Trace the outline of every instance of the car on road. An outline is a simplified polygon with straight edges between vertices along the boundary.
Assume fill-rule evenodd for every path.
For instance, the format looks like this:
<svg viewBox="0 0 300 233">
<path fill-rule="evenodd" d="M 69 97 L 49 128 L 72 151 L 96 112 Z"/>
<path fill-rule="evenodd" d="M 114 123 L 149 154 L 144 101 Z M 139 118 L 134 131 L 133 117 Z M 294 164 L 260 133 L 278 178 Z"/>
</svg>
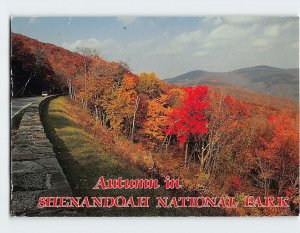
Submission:
<svg viewBox="0 0 300 233">
<path fill-rule="evenodd" d="M 48 96 L 48 92 L 47 91 L 43 91 L 42 93 L 42 97 L 47 97 Z"/>
</svg>

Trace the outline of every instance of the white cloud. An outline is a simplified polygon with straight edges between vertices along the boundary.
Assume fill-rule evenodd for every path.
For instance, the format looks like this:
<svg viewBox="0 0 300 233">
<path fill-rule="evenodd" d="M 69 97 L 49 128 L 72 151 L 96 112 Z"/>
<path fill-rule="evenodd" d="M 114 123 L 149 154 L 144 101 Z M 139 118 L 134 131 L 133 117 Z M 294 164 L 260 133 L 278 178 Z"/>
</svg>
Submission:
<svg viewBox="0 0 300 233">
<path fill-rule="evenodd" d="M 209 25 L 212 25 L 217 26 L 223 23 L 223 17 L 205 17 L 202 21 L 202 23 Z"/>
<path fill-rule="evenodd" d="M 30 17 L 28 20 L 28 24 L 32 24 L 36 23 L 36 19 L 37 21 L 36 17 Z"/>
<path fill-rule="evenodd" d="M 226 16 L 228 17 L 223 17 L 223 20 L 228 23 L 234 25 L 240 25 L 253 24 L 263 20 L 265 18 L 260 17 L 246 16 Z"/>
<path fill-rule="evenodd" d="M 271 47 L 272 43 L 273 45 L 272 41 L 271 41 L 267 39 L 261 38 L 262 39 L 257 39 L 253 41 L 253 43 L 254 47 L 259 49 L 261 50 L 265 50 Z"/>
<path fill-rule="evenodd" d="M 164 38 L 165 43 L 162 43 L 158 46 L 151 52 L 150 51 L 150 55 L 172 55 L 179 54 L 183 52 L 189 48 L 192 45 L 199 42 L 203 36 L 203 32 L 200 30 L 195 30 L 197 31 L 185 32 L 184 32 L 174 37 L 168 38 L 166 42 Z M 168 37 L 166 32 L 164 37 Z"/>
<path fill-rule="evenodd" d="M 298 41 L 291 43 L 291 46 L 289 46 L 293 49 L 295 49 L 299 51 L 299 41 Z"/>
<path fill-rule="evenodd" d="M 189 32 L 185 32 L 181 34 L 174 38 L 173 43 L 177 45 L 178 44 L 185 44 L 197 41 L 202 38 L 203 34 L 204 33 L 200 30 L 196 30 L 196 31 Z"/>
<path fill-rule="evenodd" d="M 225 40 L 229 39 L 232 40 L 239 39 L 247 37 L 253 33 L 253 27 L 246 27 L 228 24 L 226 23 L 219 26 L 214 29 L 209 33 L 209 38 L 207 39 L 216 40 Z"/>
<path fill-rule="evenodd" d="M 278 24 L 273 24 L 266 27 L 264 33 L 267 36 L 272 36 L 276 37 L 277 36 L 285 30 L 289 28 L 290 26 L 290 24 L 282 24 L 276 23 Z"/>
<path fill-rule="evenodd" d="M 280 28 L 280 25 L 279 24 L 275 24 L 273 25 L 267 26 L 265 30 L 264 31 L 264 35 L 267 36 L 278 36 Z"/>
<path fill-rule="evenodd" d="M 123 25 L 129 25 L 135 22 L 138 18 L 139 17 L 125 16 L 122 16 L 118 17 L 115 19 Z"/>
<path fill-rule="evenodd" d="M 207 55 L 207 51 L 198 51 L 193 54 L 193 55 L 197 57 L 203 57 Z"/>
<path fill-rule="evenodd" d="M 157 42 L 157 39 L 159 38 L 149 38 L 149 39 L 133 41 L 127 46 L 127 48 L 133 50 L 138 49 L 142 49 L 146 47 L 150 47 Z"/>
<path fill-rule="evenodd" d="M 86 39 L 83 39 L 77 40 L 72 43 L 63 43 L 62 46 L 63 47 L 69 50 L 73 51 L 77 51 L 78 48 L 89 48 L 97 50 L 101 56 L 108 57 L 119 49 L 120 49 L 120 45 L 113 40 L 111 39 L 99 40 L 95 38 L 90 38 Z"/>
</svg>

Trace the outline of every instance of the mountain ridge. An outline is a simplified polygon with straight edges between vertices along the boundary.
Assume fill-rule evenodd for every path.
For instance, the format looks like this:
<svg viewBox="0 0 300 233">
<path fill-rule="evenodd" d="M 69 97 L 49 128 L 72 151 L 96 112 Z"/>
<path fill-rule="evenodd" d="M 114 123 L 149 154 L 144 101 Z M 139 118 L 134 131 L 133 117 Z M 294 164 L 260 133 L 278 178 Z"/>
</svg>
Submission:
<svg viewBox="0 0 300 233">
<path fill-rule="evenodd" d="M 166 82 L 178 85 L 187 86 L 194 86 L 200 84 L 206 84 L 223 85 L 236 86 L 248 89 L 254 91 L 258 92 L 272 95 L 280 97 L 298 99 L 299 93 L 299 68 L 290 68 L 286 69 L 263 65 L 258 66 L 242 68 L 236 70 L 225 72 L 213 72 L 202 70 L 193 70 L 175 77 L 174 78 L 164 79 Z"/>
</svg>

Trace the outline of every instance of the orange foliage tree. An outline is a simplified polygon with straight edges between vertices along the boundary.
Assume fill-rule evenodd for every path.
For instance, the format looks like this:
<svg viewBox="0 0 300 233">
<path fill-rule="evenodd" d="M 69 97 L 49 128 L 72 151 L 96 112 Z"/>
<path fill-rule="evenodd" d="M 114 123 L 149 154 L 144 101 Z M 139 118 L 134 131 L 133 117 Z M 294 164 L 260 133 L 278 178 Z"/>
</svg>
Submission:
<svg viewBox="0 0 300 233">
<path fill-rule="evenodd" d="M 260 138 L 260 143 L 256 151 L 257 156 L 256 161 L 258 175 L 257 178 L 263 180 L 265 195 L 268 195 L 269 189 L 272 188 L 276 194 L 280 196 L 288 194 L 293 194 L 297 193 L 299 186 L 299 135 L 297 131 L 297 121 L 287 113 L 282 112 L 279 114 L 270 116 L 268 120 L 268 125 L 264 133 Z"/>
</svg>

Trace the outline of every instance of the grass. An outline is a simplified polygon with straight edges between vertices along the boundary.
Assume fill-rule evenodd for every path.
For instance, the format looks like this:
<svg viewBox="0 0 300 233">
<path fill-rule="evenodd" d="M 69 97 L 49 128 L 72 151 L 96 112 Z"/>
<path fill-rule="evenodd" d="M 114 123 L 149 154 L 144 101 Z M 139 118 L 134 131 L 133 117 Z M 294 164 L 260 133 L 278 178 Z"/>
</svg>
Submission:
<svg viewBox="0 0 300 233">
<path fill-rule="evenodd" d="M 183 216 L 216 215 L 221 214 L 211 209 L 202 209 L 186 208 L 172 209 L 155 208 L 156 204 L 155 196 L 177 196 L 172 192 L 166 191 L 163 186 L 156 190 L 126 190 L 122 189 L 118 190 L 93 190 L 92 188 L 96 183 L 99 177 L 103 175 L 106 179 L 121 177 L 125 179 L 145 178 L 149 178 L 145 172 L 126 160 L 107 145 L 110 140 L 103 134 L 103 138 L 98 138 L 82 126 L 83 118 L 79 117 L 88 113 L 78 105 L 70 101 L 65 97 L 59 97 L 45 104 L 42 113 L 42 118 L 47 135 L 54 147 L 57 157 L 71 187 L 74 196 L 123 196 L 127 197 L 150 196 L 150 208 L 114 208 L 109 209 L 105 208 L 86 208 L 82 210 L 84 215 L 89 216 Z M 95 122 L 91 122 L 95 127 Z"/>
<path fill-rule="evenodd" d="M 13 144 L 18 130 L 22 119 L 24 114 L 26 110 L 27 109 L 22 109 L 24 110 L 19 111 L 17 114 L 12 117 L 11 122 L 11 126 L 10 130 L 11 134 L 11 143 Z"/>
<path fill-rule="evenodd" d="M 17 114 L 12 117 L 11 122 L 11 130 L 17 130 L 19 127 L 24 114 L 26 110 L 27 109 L 22 109 L 24 110 L 19 111 Z"/>
</svg>

